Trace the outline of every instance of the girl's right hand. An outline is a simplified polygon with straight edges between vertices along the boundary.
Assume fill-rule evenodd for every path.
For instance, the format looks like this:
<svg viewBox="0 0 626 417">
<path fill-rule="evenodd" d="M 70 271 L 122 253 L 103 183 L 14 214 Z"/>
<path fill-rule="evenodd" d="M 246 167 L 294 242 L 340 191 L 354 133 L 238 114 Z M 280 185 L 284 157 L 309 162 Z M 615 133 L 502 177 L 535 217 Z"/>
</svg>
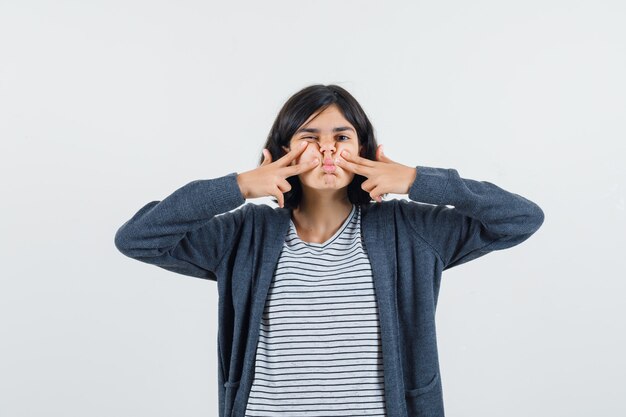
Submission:
<svg viewBox="0 0 626 417">
<path fill-rule="evenodd" d="M 319 163 L 319 159 L 298 164 L 291 164 L 307 148 L 308 142 L 304 141 L 298 146 L 293 149 L 276 161 L 272 163 L 270 151 L 263 148 L 264 159 L 263 163 L 255 169 L 238 174 L 237 179 L 242 195 L 246 198 L 253 198 L 269 196 L 274 196 L 278 201 L 280 207 L 284 208 L 284 198 L 283 193 L 290 191 L 292 187 L 285 178 L 302 173 L 317 167 Z"/>
</svg>

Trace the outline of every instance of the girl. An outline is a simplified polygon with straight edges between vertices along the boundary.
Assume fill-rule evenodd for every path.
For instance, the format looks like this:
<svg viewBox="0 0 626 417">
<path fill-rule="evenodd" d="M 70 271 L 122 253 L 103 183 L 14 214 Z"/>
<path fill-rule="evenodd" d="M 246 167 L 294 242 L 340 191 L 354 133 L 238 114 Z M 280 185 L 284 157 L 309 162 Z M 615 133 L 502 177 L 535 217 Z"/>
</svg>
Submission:
<svg viewBox="0 0 626 417">
<path fill-rule="evenodd" d="M 151 201 L 120 227 L 115 236 L 116 248 L 129 257 L 185 275 L 217 281 L 218 293 L 218 409 L 220 417 L 269 416 L 444 416 L 443 393 L 439 368 L 434 319 L 442 272 L 490 252 L 515 246 L 531 236 L 543 222 L 543 211 L 532 201 L 485 181 L 461 178 L 455 169 L 403 165 L 386 157 L 376 142 L 372 126 L 360 105 L 346 90 L 336 85 L 312 85 L 294 94 L 281 109 L 267 139 L 259 166 L 249 171 L 189 182 L 161 201 Z M 247 198 L 274 196 L 279 207 L 243 203 Z M 382 200 L 386 193 L 407 194 L 410 200 Z"/>
</svg>

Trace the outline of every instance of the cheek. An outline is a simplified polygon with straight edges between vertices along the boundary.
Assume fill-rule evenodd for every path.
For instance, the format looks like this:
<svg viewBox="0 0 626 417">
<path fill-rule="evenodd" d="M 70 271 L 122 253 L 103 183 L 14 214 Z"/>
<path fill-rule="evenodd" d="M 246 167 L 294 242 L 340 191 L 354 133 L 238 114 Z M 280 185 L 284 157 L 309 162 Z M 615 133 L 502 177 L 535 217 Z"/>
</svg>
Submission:
<svg viewBox="0 0 626 417">
<path fill-rule="evenodd" d="M 343 150 L 347 150 L 351 152 L 353 154 L 358 154 L 358 144 L 352 143 L 346 143 L 339 147 L 338 148 L 338 153 L 339 153 Z"/>
<path fill-rule="evenodd" d="M 306 163 L 320 157 L 319 152 L 316 148 L 315 150 L 315 144 L 309 144 L 307 148 L 299 157 L 295 159 L 295 163 Z"/>
<path fill-rule="evenodd" d="M 318 150 L 317 145 L 316 145 L 312 143 L 308 145 L 307 149 L 305 150 L 301 156 L 301 159 L 303 159 L 303 161 L 309 161 L 319 157 L 320 155 L 319 148 Z"/>
</svg>

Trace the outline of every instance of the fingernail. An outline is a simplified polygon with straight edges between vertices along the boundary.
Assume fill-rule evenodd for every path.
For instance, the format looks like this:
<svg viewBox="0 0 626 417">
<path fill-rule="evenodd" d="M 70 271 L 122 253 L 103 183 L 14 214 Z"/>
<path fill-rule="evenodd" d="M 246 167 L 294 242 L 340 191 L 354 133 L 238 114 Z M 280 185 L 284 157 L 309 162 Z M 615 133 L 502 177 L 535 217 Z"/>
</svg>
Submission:
<svg viewBox="0 0 626 417">
<path fill-rule="evenodd" d="M 350 155 L 348 151 L 345 150 L 340 153 L 344 156 L 348 156 Z"/>
<path fill-rule="evenodd" d="M 304 148 L 306 146 L 307 142 L 302 142 L 300 146 L 300 148 Z"/>
<path fill-rule="evenodd" d="M 382 144 L 381 146 L 381 154 L 385 153 L 384 152 L 384 148 L 383 150 L 384 146 Z"/>
</svg>

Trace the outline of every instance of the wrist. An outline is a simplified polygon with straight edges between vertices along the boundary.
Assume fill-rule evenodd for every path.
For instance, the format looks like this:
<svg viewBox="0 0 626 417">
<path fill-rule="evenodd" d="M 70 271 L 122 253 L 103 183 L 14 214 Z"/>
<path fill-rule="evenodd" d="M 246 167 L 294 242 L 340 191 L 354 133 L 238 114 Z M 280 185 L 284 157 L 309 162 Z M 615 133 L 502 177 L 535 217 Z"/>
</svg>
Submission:
<svg viewBox="0 0 626 417">
<path fill-rule="evenodd" d="M 239 189 L 244 199 L 247 199 L 249 194 L 248 193 L 247 189 L 245 186 L 244 177 L 243 179 L 242 174 L 238 174 L 236 177 L 237 183 L 239 187 Z"/>
<path fill-rule="evenodd" d="M 407 173 L 408 182 L 407 180 L 408 185 L 407 185 L 405 194 L 409 193 L 411 187 L 415 181 L 418 175 L 416 167 L 409 167 L 408 174 Z"/>
</svg>

